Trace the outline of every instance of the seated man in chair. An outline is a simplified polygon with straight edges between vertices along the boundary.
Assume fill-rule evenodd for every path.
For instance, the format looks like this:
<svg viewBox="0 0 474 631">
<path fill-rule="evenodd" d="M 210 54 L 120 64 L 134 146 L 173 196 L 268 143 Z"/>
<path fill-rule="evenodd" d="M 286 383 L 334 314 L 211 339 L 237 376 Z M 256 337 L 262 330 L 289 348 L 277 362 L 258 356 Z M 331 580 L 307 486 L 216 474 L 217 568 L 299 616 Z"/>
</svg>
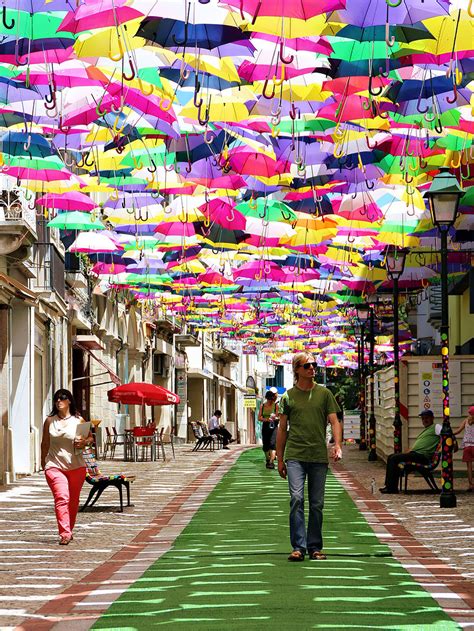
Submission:
<svg viewBox="0 0 474 631">
<path fill-rule="evenodd" d="M 399 464 L 408 460 L 422 464 L 429 464 L 439 442 L 439 437 L 442 425 L 438 424 L 434 425 L 434 413 L 430 410 L 422 410 L 420 414 L 424 429 L 418 436 L 411 451 L 397 454 L 391 454 L 388 458 L 386 467 L 385 486 L 379 489 L 381 493 L 395 494 L 399 492 L 399 482 L 401 471 Z"/>
<path fill-rule="evenodd" d="M 232 436 L 230 433 L 221 422 L 222 411 L 216 410 L 210 420 L 208 425 L 209 429 L 209 433 L 212 435 L 217 435 L 221 437 L 223 442 L 223 449 L 229 449 L 228 444 L 233 442 Z"/>
</svg>

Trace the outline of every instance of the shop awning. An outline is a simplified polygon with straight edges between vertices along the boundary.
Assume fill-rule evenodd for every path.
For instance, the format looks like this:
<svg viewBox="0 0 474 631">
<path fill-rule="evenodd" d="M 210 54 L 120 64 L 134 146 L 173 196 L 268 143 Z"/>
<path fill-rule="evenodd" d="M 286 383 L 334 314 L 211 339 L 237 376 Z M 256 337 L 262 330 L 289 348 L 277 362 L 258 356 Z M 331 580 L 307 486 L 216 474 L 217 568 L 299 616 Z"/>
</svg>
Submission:
<svg viewBox="0 0 474 631">
<path fill-rule="evenodd" d="M 104 368 L 106 372 L 101 374 L 108 374 L 110 378 L 110 381 L 117 385 L 121 385 L 121 381 L 114 371 L 88 347 L 80 342 L 76 341 L 72 342 L 74 347 L 85 352 L 100 365 Z M 102 385 L 100 384 L 91 384 L 91 386 L 96 385 Z M 99 376 L 98 374 L 93 376 Z M 109 383 L 107 382 L 101 382 L 104 383 Z"/>
<path fill-rule="evenodd" d="M 36 293 L 21 282 L 6 274 L 0 272 L 0 287 L 6 291 L 11 295 L 15 297 L 26 301 L 33 305 L 37 303 L 38 297 Z"/>
</svg>

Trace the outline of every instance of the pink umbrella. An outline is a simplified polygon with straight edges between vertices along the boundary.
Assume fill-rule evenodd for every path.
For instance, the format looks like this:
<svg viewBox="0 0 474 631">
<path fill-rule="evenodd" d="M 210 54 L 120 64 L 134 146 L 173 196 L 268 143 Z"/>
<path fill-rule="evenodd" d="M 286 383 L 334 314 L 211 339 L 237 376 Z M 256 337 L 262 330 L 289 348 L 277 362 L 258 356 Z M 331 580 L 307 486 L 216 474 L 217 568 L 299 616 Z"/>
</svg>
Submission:
<svg viewBox="0 0 474 631">
<path fill-rule="evenodd" d="M 61 194 L 47 194 L 39 198 L 36 203 L 41 206 L 69 211 L 90 211 L 97 207 L 96 205 L 89 196 L 83 193 L 75 191 L 71 191 Z"/>
<path fill-rule="evenodd" d="M 229 162 L 233 169 L 239 173 L 244 174 L 251 175 L 255 177 L 263 177 L 270 178 L 285 172 L 289 172 L 290 166 L 288 162 L 276 160 L 265 154 L 257 152 L 242 151 L 236 150 L 229 157 Z"/>
<path fill-rule="evenodd" d="M 271 261 L 265 260 L 257 260 L 246 263 L 233 272 L 234 280 L 241 278 L 248 278 L 258 280 L 272 280 L 278 282 L 284 282 L 287 276 L 277 264 Z"/>
<path fill-rule="evenodd" d="M 272 17 L 277 20 L 276 16 L 301 19 L 306 20 L 323 13 L 345 8 L 346 4 L 346 0 L 226 0 L 226 4 L 233 6 L 253 16 L 268 17 Z"/>
<path fill-rule="evenodd" d="M 95 2 L 89 2 L 80 6 L 74 11 L 67 13 L 57 30 L 59 32 L 64 31 L 75 33 L 111 26 L 116 26 L 144 15 L 132 7 L 124 6 L 127 0 L 100 0 Z"/>
<path fill-rule="evenodd" d="M 190 237 L 196 235 L 194 224 L 191 222 L 171 221 L 169 222 L 162 222 L 158 224 L 154 230 L 155 233 L 159 233 L 163 235 L 172 236 L 181 236 Z"/>
<path fill-rule="evenodd" d="M 221 199 L 216 198 L 198 207 L 201 212 L 213 222 L 218 224 L 229 230 L 245 230 L 246 224 L 245 216 L 235 209 L 232 205 Z"/>
</svg>

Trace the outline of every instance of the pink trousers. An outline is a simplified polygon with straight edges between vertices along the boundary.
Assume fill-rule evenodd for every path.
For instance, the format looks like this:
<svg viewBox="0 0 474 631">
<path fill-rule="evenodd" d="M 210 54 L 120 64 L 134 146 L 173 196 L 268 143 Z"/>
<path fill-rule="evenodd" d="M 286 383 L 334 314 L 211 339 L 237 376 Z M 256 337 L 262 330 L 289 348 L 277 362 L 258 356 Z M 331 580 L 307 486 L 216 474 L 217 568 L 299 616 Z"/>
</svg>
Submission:
<svg viewBox="0 0 474 631">
<path fill-rule="evenodd" d="M 86 468 L 82 467 L 71 470 L 64 470 L 53 467 L 46 469 L 45 474 L 47 482 L 53 494 L 58 529 L 60 537 L 70 537 L 74 527 L 78 510 L 79 504 L 80 493 L 85 480 L 86 472 Z"/>
</svg>

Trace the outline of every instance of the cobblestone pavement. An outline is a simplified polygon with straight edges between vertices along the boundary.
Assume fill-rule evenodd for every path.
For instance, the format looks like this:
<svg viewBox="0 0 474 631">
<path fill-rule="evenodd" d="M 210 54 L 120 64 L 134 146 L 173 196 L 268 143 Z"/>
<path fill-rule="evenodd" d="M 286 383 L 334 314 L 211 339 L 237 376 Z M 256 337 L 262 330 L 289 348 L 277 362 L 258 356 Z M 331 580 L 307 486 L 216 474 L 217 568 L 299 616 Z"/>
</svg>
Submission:
<svg viewBox="0 0 474 631">
<path fill-rule="evenodd" d="M 99 502 L 99 506 L 79 515 L 74 542 L 68 547 L 59 547 L 51 494 L 42 474 L 37 474 L 0 489 L 0 545 L 2 552 L 0 563 L 0 628 L 4 630 L 16 628 L 41 630 L 53 628 L 77 631 L 89 628 L 93 622 L 93 610 L 104 609 L 159 556 L 167 549 L 223 474 L 229 469 L 244 447 L 234 446 L 231 451 L 193 452 L 188 444 L 177 447 L 176 460 L 130 463 L 117 460 L 100 462 L 102 470 L 109 473 L 126 472 L 138 476 L 132 487 L 132 506 L 119 513 L 116 489 L 108 489 Z M 334 470 L 379 535 L 392 538 L 392 550 L 399 542 L 408 567 L 414 568 L 430 590 L 438 589 L 447 602 L 443 604 L 456 618 L 457 606 L 462 608 L 461 625 L 474 628 L 474 618 L 455 595 L 474 587 L 473 505 L 474 495 L 461 490 L 466 487 L 466 479 L 459 482 L 458 505 L 456 509 L 440 509 L 438 496 L 426 491 L 424 479 L 410 479 L 410 494 L 383 496 L 377 490 L 383 483 L 384 463 L 367 461 L 367 452 L 360 452 L 355 444 L 344 448 L 344 461 Z M 442 587 L 432 573 L 434 568 L 453 568 L 471 583 L 451 583 L 451 590 Z M 431 567 L 426 571 L 427 559 L 427 550 L 432 551 Z M 83 490 L 83 501 L 91 488 L 86 484 Z"/>
</svg>

